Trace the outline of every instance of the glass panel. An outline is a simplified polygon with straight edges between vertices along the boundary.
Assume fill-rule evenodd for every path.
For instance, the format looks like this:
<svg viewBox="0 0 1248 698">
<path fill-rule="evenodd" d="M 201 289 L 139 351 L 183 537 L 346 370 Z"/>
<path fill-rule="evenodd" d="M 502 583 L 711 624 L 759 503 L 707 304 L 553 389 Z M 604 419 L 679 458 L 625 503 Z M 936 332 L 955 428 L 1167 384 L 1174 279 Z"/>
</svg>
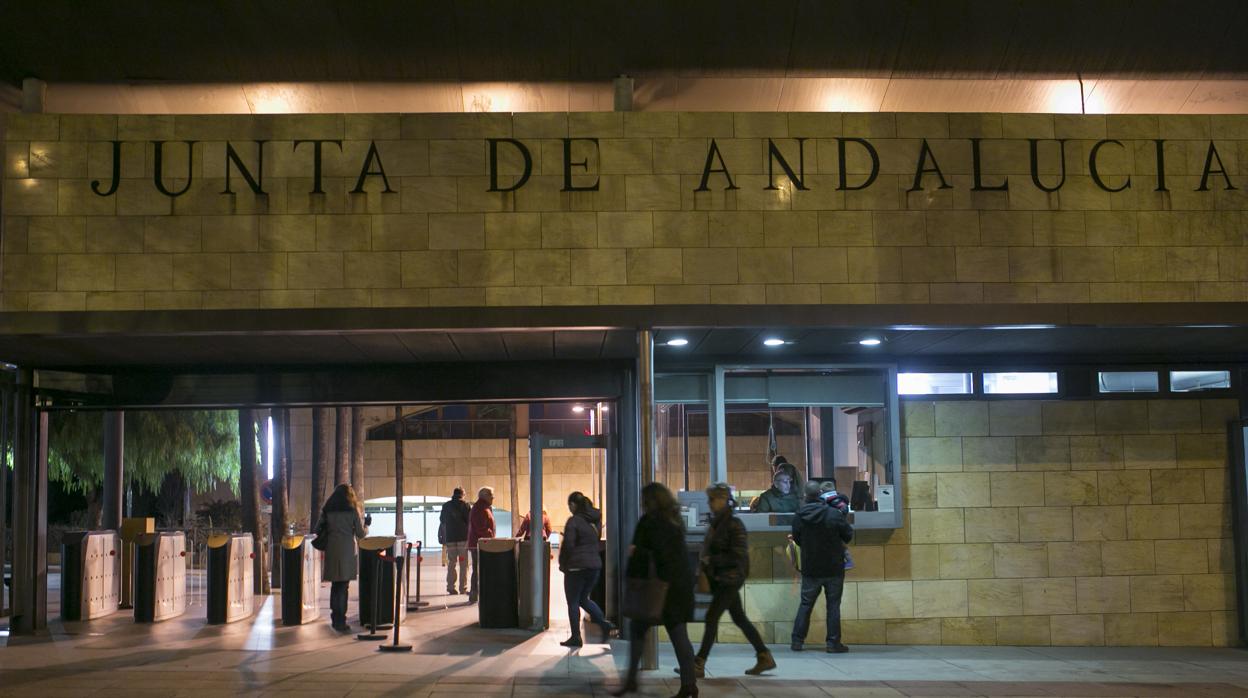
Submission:
<svg viewBox="0 0 1248 698">
<path fill-rule="evenodd" d="M 905 395 L 973 394 L 973 373 L 898 373 L 898 395 Z"/>
<path fill-rule="evenodd" d="M 1213 371 L 1170 371 L 1170 389 L 1174 392 L 1191 392 L 1207 390 L 1226 389 L 1231 388 L 1230 374 L 1229 370 L 1217 370 Z"/>
<path fill-rule="evenodd" d="M 656 445 L 655 480 L 662 483 L 674 492 L 685 491 L 700 491 L 709 484 L 708 412 L 706 404 L 671 403 L 656 405 Z"/>
<path fill-rule="evenodd" d="M 983 374 L 984 394 L 1054 394 L 1058 392 L 1058 380 L 1056 372 L 987 372 Z"/>
<path fill-rule="evenodd" d="M 1098 392 L 1103 393 L 1124 393 L 1155 392 L 1159 391 L 1159 377 L 1157 372 L 1153 371 L 1132 372 L 1122 371 L 1114 372 L 1098 372 Z"/>
<path fill-rule="evenodd" d="M 725 383 L 736 386 L 736 399 L 759 394 L 766 385 L 765 398 L 726 404 L 726 461 L 730 484 L 737 488 L 743 505 L 748 503 L 755 512 L 789 512 L 802 501 L 801 489 L 808 479 L 835 480 L 837 490 L 850 500 L 852 509 L 865 517 L 880 514 L 891 523 L 892 513 L 900 503 L 894 488 L 892 423 L 888 405 L 895 404 L 896 396 L 890 397 L 889 372 L 878 369 L 846 368 L 814 369 L 737 369 L 728 375 Z M 777 479 L 781 473 L 788 473 L 792 477 Z"/>
<path fill-rule="evenodd" d="M 794 503 L 800 502 L 797 489 L 806 478 L 807 454 L 806 408 L 769 408 L 768 404 L 757 403 L 753 404 L 730 404 L 726 406 L 725 420 L 726 430 L 726 461 L 729 481 L 739 492 L 742 503 L 746 503 L 773 486 L 773 460 L 781 458 L 791 464 L 789 486 L 787 499 Z"/>
</svg>

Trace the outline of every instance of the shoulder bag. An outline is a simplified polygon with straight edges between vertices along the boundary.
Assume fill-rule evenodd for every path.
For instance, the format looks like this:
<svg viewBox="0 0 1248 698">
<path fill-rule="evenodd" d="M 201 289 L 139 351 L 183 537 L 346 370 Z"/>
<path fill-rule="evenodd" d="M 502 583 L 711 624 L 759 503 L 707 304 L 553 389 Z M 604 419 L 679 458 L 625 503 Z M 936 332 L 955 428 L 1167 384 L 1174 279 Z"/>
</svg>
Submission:
<svg viewBox="0 0 1248 698">
<path fill-rule="evenodd" d="M 662 615 L 669 584 L 658 577 L 653 553 L 646 551 L 649 560 L 647 577 L 627 578 L 622 607 L 622 615 L 634 621 L 648 625 L 658 625 L 662 623 Z"/>
</svg>

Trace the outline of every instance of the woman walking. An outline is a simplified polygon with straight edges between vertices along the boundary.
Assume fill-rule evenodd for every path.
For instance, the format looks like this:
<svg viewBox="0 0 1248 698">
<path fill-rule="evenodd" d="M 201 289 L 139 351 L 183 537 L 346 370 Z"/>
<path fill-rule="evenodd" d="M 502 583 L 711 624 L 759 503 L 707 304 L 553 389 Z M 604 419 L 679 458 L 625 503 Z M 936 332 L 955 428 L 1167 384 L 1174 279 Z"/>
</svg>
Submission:
<svg viewBox="0 0 1248 698">
<path fill-rule="evenodd" d="M 589 597 L 601 573 L 602 561 L 599 551 L 601 514 L 583 493 L 575 491 L 568 496 L 568 505 L 571 515 L 565 524 L 563 537 L 560 547 L 558 565 L 564 576 L 564 585 L 568 606 L 571 637 L 560 644 L 566 647 L 577 648 L 583 645 L 581 633 L 580 610 L 584 609 L 594 623 L 600 626 L 606 638 L 616 627 L 606 620 L 601 608 Z"/>
<path fill-rule="evenodd" d="M 672 698 L 686 698 L 698 695 L 694 670 L 693 650 L 688 637 L 687 624 L 692 618 L 694 603 L 693 588 L 694 582 L 685 539 L 685 531 L 679 506 L 671 492 L 660 483 L 652 482 L 641 490 L 642 516 L 635 529 L 627 567 L 627 577 L 633 579 L 648 578 L 651 562 L 657 577 L 668 584 L 661 619 L 675 651 L 680 669 L 681 688 Z M 637 676 L 646 635 L 651 627 L 635 620 L 630 620 L 629 668 L 624 685 L 612 695 L 619 696 L 638 691 Z"/>
<path fill-rule="evenodd" d="M 356 541 L 368 535 L 366 525 L 361 520 L 361 506 L 353 489 L 347 484 L 339 484 L 324 505 L 316 533 L 327 538 L 327 546 L 324 551 L 322 579 L 331 582 L 330 606 L 332 628 L 340 632 L 350 632 L 346 621 L 349 581 L 356 578 L 358 566 Z"/>
<path fill-rule="evenodd" d="M 722 613 L 727 610 L 733 622 L 741 630 L 756 652 L 756 664 L 744 673 L 751 675 L 758 675 L 777 666 L 771 653 L 763 642 L 759 633 L 748 618 L 743 607 L 740 592 L 749 572 L 749 558 L 746 529 L 740 519 L 734 516 L 735 501 L 729 485 L 723 482 L 714 484 L 706 489 L 711 516 L 711 520 L 703 543 L 700 561 L 712 590 L 712 600 L 706 614 L 703 638 L 695 660 L 695 672 L 698 678 L 702 678 L 706 661 L 717 638 L 717 626 Z"/>
</svg>

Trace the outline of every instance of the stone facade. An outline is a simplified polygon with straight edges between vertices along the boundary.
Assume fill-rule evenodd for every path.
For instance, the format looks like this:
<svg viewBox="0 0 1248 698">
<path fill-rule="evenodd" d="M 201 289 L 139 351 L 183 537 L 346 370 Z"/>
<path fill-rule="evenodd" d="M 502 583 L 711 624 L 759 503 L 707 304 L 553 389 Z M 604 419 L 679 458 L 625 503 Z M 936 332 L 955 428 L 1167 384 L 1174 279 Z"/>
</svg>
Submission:
<svg viewBox="0 0 1248 698">
<path fill-rule="evenodd" d="M 1225 424 L 1237 413 L 1235 400 L 1163 400 L 1065 401 L 1000 400 L 996 401 L 903 401 L 905 529 L 860 531 L 851 549 L 856 567 L 848 574 L 842 610 L 845 641 L 850 644 L 1125 645 L 1223 646 L 1236 643 L 1235 588 Z M 744 591 L 747 611 L 769 641 L 787 643 L 797 602 L 797 579 L 783 552 L 781 534 L 754 534 L 751 578 Z M 819 644 L 825 632 L 821 604 L 807 640 Z M 741 640 L 734 626 L 720 624 L 725 638 Z"/>
<path fill-rule="evenodd" d="M 1248 301 L 1248 251 L 1244 237 L 1248 192 L 1241 165 L 1248 157 L 1248 115 L 1096 116 L 1029 114 L 604 113 L 171 116 L 5 115 L 2 309 L 11 311 L 254 308 L 707 304 L 845 304 Z M 489 138 L 514 139 L 530 152 L 531 177 L 516 191 L 490 191 Z M 499 188 L 518 183 L 523 168 L 518 149 L 503 143 L 496 152 Z M 841 168 L 838 137 L 869 139 L 879 158 L 878 174 L 868 188 L 854 189 L 872 169 L 865 150 L 851 144 Z M 1062 177 L 1058 139 L 1064 139 L 1064 185 L 1050 194 L 1032 180 L 1028 139 L 1041 139 L 1036 178 L 1050 188 Z M 255 140 L 265 140 L 261 196 L 252 192 L 225 145 L 252 174 L 260 172 Z M 322 193 L 313 193 L 312 147 L 305 139 L 334 139 L 323 147 Z M 735 188 L 716 170 L 699 192 L 712 140 Z M 186 194 L 171 198 L 154 187 L 156 141 L 163 141 L 163 187 Z M 117 192 L 103 197 L 112 177 L 112 140 L 121 140 Z M 806 187 L 797 187 L 769 154 L 770 142 Z M 1097 154 L 1099 185 L 1090 169 L 1090 152 L 1104 139 L 1114 139 Z M 597 151 L 580 140 L 565 158 L 562 139 L 598 138 Z M 1157 140 L 1163 140 L 1165 192 L 1157 176 Z M 970 139 L 981 139 L 979 190 Z M 564 191 L 566 168 L 575 187 L 598 183 L 597 191 Z M 925 138 L 933 160 L 918 157 Z M 989 189 L 1009 178 L 1009 191 Z M 368 158 L 374 142 L 381 164 Z"/>
</svg>

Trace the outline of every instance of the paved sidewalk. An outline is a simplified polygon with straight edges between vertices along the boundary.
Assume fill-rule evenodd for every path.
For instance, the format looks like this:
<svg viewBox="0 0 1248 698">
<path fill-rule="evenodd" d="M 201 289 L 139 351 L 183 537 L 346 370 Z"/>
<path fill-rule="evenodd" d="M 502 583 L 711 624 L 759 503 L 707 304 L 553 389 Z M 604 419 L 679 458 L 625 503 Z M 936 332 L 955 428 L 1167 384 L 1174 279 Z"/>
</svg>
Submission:
<svg viewBox="0 0 1248 698">
<path fill-rule="evenodd" d="M 127 613 L 85 623 L 54 623 L 50 637 L 0 640 L 0 696 L 51 698 L 61 696 L 236 696 L 240 695 L 473 697 L 478 696 L 602 696 L 616 686 L 626 646 L 589 645 L 575 653 L 557 645 L 567 635 L 566 612 L 559 611 L 560 593 L 552 594 L 552 631 L 538 635 L 516 630 L 483 630 L 475 627 L 476 610 L 461 597 L 430 596 L 431 607 L 409 616 L 402 637 L 416 646 L 412 654 L 385 654 L 371 644 L 333 633 L 324 622 L 289 628 L 272 625 L 276 599 L 264 599 L 255 619 L 225 626 L 206 626 L 201 598 L 181 618 L 151 626 L 135 624 Z M 843 656 L 811 651 L 795 654 L 784 647 L 774 647 L 779 667 L 767 677 L 744 677 L 754 658 L 747 645 L 719 645 L 711 656 L 702 696 L 800 698 L 807 696 L 1248 696 L 1248 653 L 1232 649 L 1136 648 L 1051 648 L 858 646 Z M 670 650 L 660 644 L 660 670 L 643 674 L 643 696 L 668 696 L 677 689 Z M 425 574 L 437 581 L 437 567 Z"/>
</svg>

